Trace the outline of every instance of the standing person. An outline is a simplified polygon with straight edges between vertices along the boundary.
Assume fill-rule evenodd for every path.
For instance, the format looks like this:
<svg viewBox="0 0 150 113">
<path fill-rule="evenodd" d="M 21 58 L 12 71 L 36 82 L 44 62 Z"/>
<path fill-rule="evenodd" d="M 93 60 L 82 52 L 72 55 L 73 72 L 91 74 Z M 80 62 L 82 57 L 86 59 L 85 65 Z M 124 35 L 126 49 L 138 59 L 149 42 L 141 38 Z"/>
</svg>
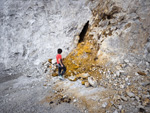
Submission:
<svg viewBox="0 0 150 113">
<path fill-rule="evenodd" d="M 62 61 L 62 57 L 61 52 L 62 54 L 62 49 L 59 48 L 57 51 L 57 53 L 58 53 L 56 57 L 58 69 L 58 74 L 60 79 L 63 79 L 63 75 L 66 71 L 66 67 L 64 65 Z M 63 70 L 63 71 L 62 72 L 62 70 Z"/>
</svg>

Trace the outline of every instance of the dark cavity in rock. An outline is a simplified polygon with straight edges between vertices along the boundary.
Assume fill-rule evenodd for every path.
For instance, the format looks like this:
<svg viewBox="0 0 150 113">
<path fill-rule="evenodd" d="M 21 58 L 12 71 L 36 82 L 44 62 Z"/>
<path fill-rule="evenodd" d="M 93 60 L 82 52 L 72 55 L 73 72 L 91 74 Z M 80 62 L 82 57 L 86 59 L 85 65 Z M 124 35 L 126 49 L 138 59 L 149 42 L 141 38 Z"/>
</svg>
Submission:
<svg viewBox="0 0 150 113">
<path fill-rule="evenodd" d="M 80 36 L 79 43 L 80 43 L 85 40 L 84 39 L 86 33 L 88 29 L 89 24 L 89 20 L 84 26 L 79 36 Z"/>
</svg>

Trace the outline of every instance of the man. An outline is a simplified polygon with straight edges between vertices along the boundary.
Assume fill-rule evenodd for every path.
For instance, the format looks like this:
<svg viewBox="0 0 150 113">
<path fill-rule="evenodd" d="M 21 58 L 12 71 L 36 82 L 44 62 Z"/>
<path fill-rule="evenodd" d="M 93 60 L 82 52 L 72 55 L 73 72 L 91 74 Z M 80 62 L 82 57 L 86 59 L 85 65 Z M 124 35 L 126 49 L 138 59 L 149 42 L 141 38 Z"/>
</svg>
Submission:
<svg viewBox="0 0 150 113">
<path fill-rule="evenodd" d="M 63 75 L 66 71 L 66 67 L 64 65 L 62 61 L 62 57 L 61 52 L 62 54 L 62 49 L 59 48 L 57 51 L 57 53 L 58 53 L 56 57 L 58 69 L 58 74 L 60 79 L 62 80 L 63 79 Z"/>
</svg>

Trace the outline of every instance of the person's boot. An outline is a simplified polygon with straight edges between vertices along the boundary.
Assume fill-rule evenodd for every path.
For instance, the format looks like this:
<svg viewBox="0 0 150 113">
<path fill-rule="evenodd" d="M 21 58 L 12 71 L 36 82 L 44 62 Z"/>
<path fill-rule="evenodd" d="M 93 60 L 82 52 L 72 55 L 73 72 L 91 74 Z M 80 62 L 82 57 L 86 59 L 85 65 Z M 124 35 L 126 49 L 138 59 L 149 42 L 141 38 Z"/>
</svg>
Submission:
<svg viewBox="0 0 150 113">
<path fill-rule="evenodd" d="M 62 75 L 59 75 L 59 79 L 62 80 L 64 79 Z"/>
</svg>

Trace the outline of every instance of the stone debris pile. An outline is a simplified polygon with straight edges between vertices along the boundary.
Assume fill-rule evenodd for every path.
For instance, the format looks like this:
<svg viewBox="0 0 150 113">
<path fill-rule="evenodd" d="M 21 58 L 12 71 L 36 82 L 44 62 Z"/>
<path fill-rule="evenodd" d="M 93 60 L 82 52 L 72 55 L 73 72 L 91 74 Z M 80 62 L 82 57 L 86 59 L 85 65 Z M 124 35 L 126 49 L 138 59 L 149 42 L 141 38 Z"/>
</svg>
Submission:
<svg viewBox="0 0 150 113">
<path fill-rule="evenodd" d="M 130 112 L 134 109 L 135 112 L 149 112 L 150 110 L 150 74 L 148 69 L 142 71 L 136 70 L 134 70 L 131 72 L 126 69 L 131 68 L 133 68 L 128 64 L 130 63 L 128 60 L 127 66 L 123 67 L 120 67 L 120 70 L 114 72 L 109 70 L 104 74 L 103 73 L 103 77 L 100 81 L 100 85 L 106 88 L 107 88 L 119 91 L 118 92 L 113 98 L 115 106 L 117 106 L 119 107 L 116 107 L 118 112 L 124 113 L 124 110 Z M 120 104 L 121 106 L 120 108 L 119 106 Z"/>
<path fill-rule="evenodd" d="M 104 68 L 97 68 L 102 76 L 102 79 L 99 79 L 99 80 L 92 76 L 91 77 L 89 73 L 80 73 L 75 75 L 67 76 L 66 79 L 71 80 L 69 81 L 75 82 L 78 80 L 82 81 L 80 83 L 85 86 L 85 88 L 91 87 L 92 88 L 104 87 L 111 90 L 117 91 L 117 93 L 113 94 L 112 93 L 112 97 L 109 97 L 111 104 L 110 103 L 106 101 L 101 101 L 103 102 L 101 106 L 104 109 L 109 109 L 105 111 L 109 112 L 109 110 L 111 110 L 117 113 L 118 112 L 124 113 L 127 111 L 132 111 L 131 108 L 138 112 L 143 111 L 145 112 L 150 111 L 150 86 L 150 78 L 149 74 L 150 74 L 148 70 L 142 71 L 135 70 L 132 72 L 126 71 L 130 68 L 133 68 L 129 65 L 130 61 L 125 61 L 125 63 L 120 64 L 116 66 L 116 70 L 114 71 L 109 70 Z M 56 64 L 51 62 L 50 63 L 50 59 L 49 62 L 45 63 L 45 69 L 48 68 L 52 71 L 51 73 L 53 77 L 58 76 L 57 71 Z M 77 100 L 75 99 L 72 100 L 76 103 Z M 65 98 L 63 99 L 59 99 L 61 100 L 65 100 Z M 49 103 L 52 104 L 53 104 L 53 102 Z"/>
<path fill-rule="evenodd" d="M 97 97 L 99 101 L 95 100 L 95 101 L 100 103 L 98 107 L 102 108 L 106 112 L 122 113 L 129 112 L 149 112 L 150 110 L 150 66 L 149 57 L 150 53 L 149 49 L 150 45 L 149 32 L 147 29 L 149 29 L 148 25 L 149 25 L 147 16 L 143 15 L 146 10 L 149 11 L 148 0 L 145 4 L 140 1 L 136 0 L 131 3 L 119 1 L 118 2 L 105 0 L 105 1 L 102 0 L 100 4 L 96 5 L 95 9 L 91 11 L 93 16 L 87 23 L 90 25 L 85 24 L 89 27 L 85 32 L 85 36 L 80 41 L 80 34 L 76 38 L 79 42 L 77 40 L 77 47 L 63 60 L 67 68 L 66 74 L 66 78 L 71 81 L 78 82 L 79 79 L 82 85 L 85 85 L 86 89 L 94 89 L 98 88 L 103 87 L 112 91 L 108 97 L 101 98 Z M 57 76 L 57 68 L 51 64 L 52 76 Z M 135 8 L 135 4 L 138 4 Z M 145 9 L 145 11 L 140 9 Z"/>
</svg>

